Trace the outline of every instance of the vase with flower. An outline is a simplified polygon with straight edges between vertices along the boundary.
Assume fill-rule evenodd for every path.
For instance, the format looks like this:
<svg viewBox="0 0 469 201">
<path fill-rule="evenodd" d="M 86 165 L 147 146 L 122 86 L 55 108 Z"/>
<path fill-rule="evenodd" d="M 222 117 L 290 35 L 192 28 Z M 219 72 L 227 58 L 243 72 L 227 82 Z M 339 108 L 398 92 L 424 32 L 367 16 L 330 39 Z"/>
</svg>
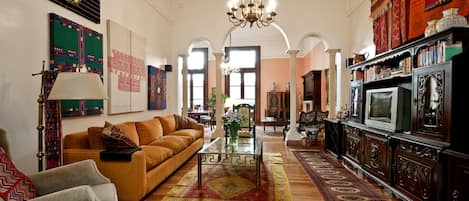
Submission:
<svg viewBox="0 0 469 201">
<path fill-rule="evenodd" d="M 228 143 L 229 144 L 233 145 L 237 145 L 238 143 L 238 131 L 240 130 L 241 126 L 241 117 L 238 113 L 231 111 L 229 111 L 223 115 L 222 118 L 224 125 L 228 131 L 229 132 Z"/>
</svg>

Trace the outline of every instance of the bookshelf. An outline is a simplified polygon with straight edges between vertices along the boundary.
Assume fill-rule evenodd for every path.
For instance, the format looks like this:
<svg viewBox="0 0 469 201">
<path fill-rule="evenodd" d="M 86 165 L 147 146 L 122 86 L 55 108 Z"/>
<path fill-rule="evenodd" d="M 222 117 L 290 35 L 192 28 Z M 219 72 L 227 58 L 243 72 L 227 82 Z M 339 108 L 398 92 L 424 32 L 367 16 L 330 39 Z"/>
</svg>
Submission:
<svg viewBox="0 0 469 201">
<path fill-rule="evenodd" d="M 362 62 L 349 66 L 352 79 L 350 87 L 354 94 L 359 94 L 359 98 L 351 99 L 349 111 L 361 111 L 358 116 L 352 116 L 346 121 L 341 121 L 343 136 L 343 159 L 348 163 L 393 192 L 396 196 L 406 200 L 458 200 L 469 197 L 469 189 L 462 187 L 463 180 L 459 180 L 453 175 L 469 175 L 469 148 L 466 144 L 469 140 L 469 136 L 466 131 L 466 118 L 469 113 L 469 103 L 464 97 L 469 76 L 469 27 L 460 27 L 449 29 L 431 36 L 414 40 Z M 401 132 L 393 132 L 377 129 L 364 124 L 365 113 L 362 109 L 367 103 L 363 96 L 368 90 L 388 87 L 401 87 L 409 90 L 413 93 L 407 103 L 411 105 L 410 116 L 411 129 Z M 453 167 L 468 167 L 457 169 L 449 174 Z M 448 185 L 454 181 L 461 182 L 456 185 Z"/>
</svg>

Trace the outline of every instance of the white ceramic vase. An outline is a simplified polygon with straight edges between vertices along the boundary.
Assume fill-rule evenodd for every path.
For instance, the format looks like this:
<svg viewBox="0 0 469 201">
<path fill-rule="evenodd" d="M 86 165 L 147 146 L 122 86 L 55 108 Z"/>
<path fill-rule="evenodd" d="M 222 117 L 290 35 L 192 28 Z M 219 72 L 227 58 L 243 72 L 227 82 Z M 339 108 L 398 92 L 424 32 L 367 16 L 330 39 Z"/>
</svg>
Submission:
<svg viewBox="0 0 469 201">
<path fill-rule="evenodd" d="M 424 33 L 425 37 L 431 36 L 432 35 L 436 33 L 437 33 L 436 25 L 438 20 L 434 20 L 436 19 L 432 20 L 431 20 L 427 22 L 427 26 Z"/>
<path fill-rule="evenodd" d="M 450 8 L 443 11 L 442 10 L 443 16 L 437 23 L 436 26 L 437 31 L 440 32 L 449 28 L 453 27 L 457 27 L 466 26 L 467 24 L 467 20 L 465 17 L 458 14 L 459 8 Z"/>
</svg>

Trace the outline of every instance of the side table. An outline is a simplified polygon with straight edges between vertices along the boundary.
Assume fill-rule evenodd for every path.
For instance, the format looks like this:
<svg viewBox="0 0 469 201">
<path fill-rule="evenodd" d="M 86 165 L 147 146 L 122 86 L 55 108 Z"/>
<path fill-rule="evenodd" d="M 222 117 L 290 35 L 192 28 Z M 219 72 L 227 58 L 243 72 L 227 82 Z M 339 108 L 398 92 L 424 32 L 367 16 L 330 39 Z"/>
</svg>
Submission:
<svg viewBox="0 0 469 201">
<path fill-rule="evenodd" d="M 274 132 L 276 131 L 276 127 L 277 123 L 276 119 L 271 117 L 272 118 L 265 118 L 261 120 L 261 124 L 262 123 L 264 128 L 263 129 L 265 133 L 265 127 L 268 126 L 273 126 L 274 130 Z"/>
</svg>

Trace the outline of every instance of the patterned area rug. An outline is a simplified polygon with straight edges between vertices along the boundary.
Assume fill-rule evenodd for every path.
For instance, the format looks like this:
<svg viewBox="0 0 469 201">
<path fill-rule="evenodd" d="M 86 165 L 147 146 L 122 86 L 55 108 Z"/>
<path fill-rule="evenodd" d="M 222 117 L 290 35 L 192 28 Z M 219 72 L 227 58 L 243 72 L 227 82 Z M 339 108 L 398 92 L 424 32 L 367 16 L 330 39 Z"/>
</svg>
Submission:
<svg viewBox="0 0 469 201">
<path fill-rule="evenodd" d="M 294 155 L 298 158 L 308 174 L 313 180 L 323 196 L 324 200 L 337 201 L 364 201 L 368 200 L 379 201 L 383 201 L 388 200 L 372 190 L 372 186 L 359 179 L 351 173 L 342 165 L 335 160 L 318 151 L 293 151 Z"/>
<path fill-rule="evenodd" d="M 272 200 L 279 201 L 288 201 L 292 200 L 291 192 L 287 176 L 283 168 L 283 161 L 280 153 L 264 153 L 264 158 L 261 167 L 261 186 L 256 189 L 256 184 L 255 167 L 218 165 L 203 165 L 202 186 L 199 190 L 197 183 L 197 165 L 193 168 L 169 191 L 167 196 L 162 200 L 167 201 L 227 201 L 231 200 L 260 201 L 268 201 Z"/>
</svg>

